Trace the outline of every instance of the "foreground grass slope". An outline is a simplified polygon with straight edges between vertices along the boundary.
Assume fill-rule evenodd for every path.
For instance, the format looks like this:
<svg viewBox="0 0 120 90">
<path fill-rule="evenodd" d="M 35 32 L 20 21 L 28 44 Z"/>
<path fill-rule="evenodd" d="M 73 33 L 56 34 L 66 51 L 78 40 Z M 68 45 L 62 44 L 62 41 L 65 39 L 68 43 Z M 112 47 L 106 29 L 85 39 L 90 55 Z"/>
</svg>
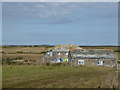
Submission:
<svg viewBox="0 0 120 90">
<path fill-rule="evenodd" d="M 17 66 L 19 65 L 14 66 L 10 66 L 10 65 L 8 66 L 3 66 L 3 88 L 112 88 L 117 86 L 117 74 L 116 69 L 108 67 L 99 67 L 101 66 L 95 67 L 87 67 L 79 66 L 81 67 L 69 66 L 38 66 L 40 65 L 32 66 L 33 65 L 27 66 L 23 65 Z"/>
</svg>

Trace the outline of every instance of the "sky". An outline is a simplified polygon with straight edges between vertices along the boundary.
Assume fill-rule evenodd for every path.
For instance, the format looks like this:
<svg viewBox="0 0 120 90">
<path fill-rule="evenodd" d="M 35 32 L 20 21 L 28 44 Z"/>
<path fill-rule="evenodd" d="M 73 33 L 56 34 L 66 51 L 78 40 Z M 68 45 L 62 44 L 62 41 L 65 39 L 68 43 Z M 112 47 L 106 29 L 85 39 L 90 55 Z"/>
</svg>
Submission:
<svg viewBox="0 0 120 90">
<path fill-rule="evenodd" d="M 64 44 L 81 45 L 117 45 L 118 43 L 118 3 L 116 2 L 64 2 L 3 2 L 2 5 L 2 41 L 3 45 L 39 45 L 43 44 L 50 45 Z"/>
</svg>

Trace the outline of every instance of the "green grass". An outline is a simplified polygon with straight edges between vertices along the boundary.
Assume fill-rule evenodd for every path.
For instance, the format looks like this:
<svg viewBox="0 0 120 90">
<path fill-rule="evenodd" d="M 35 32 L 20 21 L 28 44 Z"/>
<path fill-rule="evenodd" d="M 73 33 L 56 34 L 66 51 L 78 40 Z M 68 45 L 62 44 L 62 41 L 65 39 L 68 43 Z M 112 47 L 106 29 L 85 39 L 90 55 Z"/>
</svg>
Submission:
<svg viewBox="0 0 120 90">
<path fill-rule="evenodd" d="M 110 88 L 116 86 L 117 86 L 117 73 L 115 69 L 114 68 L 106 67 L 79 67 L 63 66 L 57 67 L 59 66 L 54 67 L 48 66 L 41 66 L 37 65 L 33 66 L 32 65 L 28 66 L 22 65 L 11 66 L 7 65 L 8 66 L 3 65 L 3 71 L 2 69 L 3 79 L 3 88 L 45 88 L 43 87 L 48 88 L 96 88 L 100 87 L 105 88 Z M 22 57 L 26 60 L 34 60 L 38 61 L 43 55 L 44 54 L 23 54 L 17 53 L 17 51 L 30 52 L 38 53 L 41 52 L 45 52 L 50 47 L 46 47 L 42 46 L 40 47 L 12 47 L 2 48 L 1 52 L 2 51 L 3 51 L 7 54 L 2 54 L 2 57 L 0 55 L 0 58 L 10 58 Z M 118 48 L 116 47 L 84 47 L 84 46 L 81 48 L 94 48 L 92 49 L 98 48 L 111 49 L 115 50 Z M 113 53 L 117 56 L 116 57 L 120 56 L 120 52 L 115 52 Z M 13 54 L 8 54 L 10 53 L 15 53 Z"/>
<path fill-rule="evenodd" d="M 44 54 L 41 52 L 46 52 L 46 49 L 47 51 L 49 47 L 42 46 L 40 47 L 19 47 L 21 46 L 17 47 L 10 47 L 10 46 L 6 48 L 2 48 L 1 53 L 2 51 L 6 53 L 2 53 L 2 57 L 0 55 L 0 58 L 14 58 L 19 57 L 23 57 L 23 59 L 28 60 L 34 60 L 39 61 L 39 60 Z M 39 54 L 23 54 L 17 53 L 18 51 L 25 52 L 37 53 Z"/>
<path fill-rule="evenodd" d="M 114 86 L 117 86 L 117 73 L 114 68 L 106 67 L 87 67 L 79 66 L 81 67 L 69 66 L 53 66 L 55 67 L 49 66 L 38 66 L 40 65 L 32 66 L 33 65 L 27 66 L 23 65 L 19 66 L 18 65 L 14 66 L 3 66 L 3 88 L 96 88 L 101 87 L 106 88 L 110 88 Z"/>
</svg>

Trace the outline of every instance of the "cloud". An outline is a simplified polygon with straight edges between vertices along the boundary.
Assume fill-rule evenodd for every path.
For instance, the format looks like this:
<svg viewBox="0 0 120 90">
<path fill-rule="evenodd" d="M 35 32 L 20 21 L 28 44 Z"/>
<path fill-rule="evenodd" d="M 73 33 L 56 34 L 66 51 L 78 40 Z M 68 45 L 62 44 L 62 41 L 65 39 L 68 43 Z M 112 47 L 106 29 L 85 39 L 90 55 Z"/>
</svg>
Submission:
<svg viewBox="0 0 120 90">
<path fill-rule="evenodd" d="M 77 43 L 81 44 L 81 42 L 88 43 L 88 44 L 92 43 L 92 41 L 96 42 L 96 44 L 103 43 L 112 43 L 111 41 L 117 40 L 117 35 L 116 37 L 117 29 L 116 17 L 117 13 L 117 3 L 89 3 L 63 2 L 56 2 L 58 3 L 52 2 L 36 2 L 32 3 L 28 2 L 16 2 L 18 3 L 6 2 L 8 3 L 3 3 L 3 32 L 4 42 L 9 43 L 31 43 L 35 41 L 35 42 L 44 43 L 52 43 L 56 44 L 54 42 L 58 43 L 62 43 L 67 42 L 67 44 L 69 43 L 73 43 L 77 42 Z"/>
<path fill-rule="evenodd" d="M 16 17 L 18 16 L 22 16 L 19 18 L 24 17 L 30 17 L 31 19 L 31 17 L 35 18 L 33 17 L 42 18 L 48 18 L 53 17 L 58 15 L 60 15 L 58 16 L 63 15 L 68 13 L 68 10 L 66 10 L 63 8 L 60 7 L 62 6 L 57 6 L 60 4 L 56 3 L 3 3 L 3 13 L 4 15 L 8 15 L 9 13 L 9 17 L 14 17 L 15 15 L 15 18 L 20 19 Z"/>
<path fill-rule="evenodd" d="M 38 22 L 39 19 L 39 23 L 44 24 L 61 24 L 74 23 L 79 22 L 83 20 L 92 19 L 92 16 L 94 19 L 94 16 L 98 18 L 99 16 L 103 17 L 107 17 L 109 18 L 113 16 L 115 17 L 116 13 L 115 8 L 117 5 L 117 3 L 87 3 L 81 2 L 83 3 L 69 2 L 36 2 L 33 3 L 29 2 L 17 2 L 11 3 L 13 2 L 6 2 L 8 3 L 3 3 L 3 19 L 4 23 L 6 21 L 23 21 L 31 19 L 31 20 L 34 19 L 34 21 L 36 20 Z M 113 10 L 113 11 L 108 14 L 105 12 L 108 10 Z"/>
<path fill-rule="evenodd" d="M 41 4 L 37 4 L 39 5 L 36 5 L 36 7 L 40 8 L 44 8 L 45 6 Z"/>
<path fill-rule="evenodd" d="M 4 2 L 119 2 L 119 0 L 73 0 L 75 1 L 71 0 L 28 0 L 30 1 L 26 0 L 16 0 L 18 1 L 14 0 L 1 0 Z"/>
<path fill-rule="evenodd" d="M 115 14 L 113 10 L 113 12 L 105 12 L 96 14 L 97 16 L 109 18 L 117 18 L 118 16 L 118 14 L 117 9 Z"/>
<path fill-rule="evenodd" d="M 3 3 L 3 21 L 8 21 L 12 20 L 13 21 L 24 20 L 33 18 L 34 19 L 38 19 L 42 21 L 41 19 L 42 19 L 46 20 L 42 22 L 45 23 L 50 23 L 51 20 L 51 23 L 55 23 L 56 21 L 56 23 L 60 22 L 61 24 L 69 21 L 73 21 L 72 20 L 68 19 L 61 21 L 60 19 L 64 18 L 65 19 L 64 16 L 68 16 L 71 12 L 71 9 L 68 7 L 64 7 L 64 9 L 61 3 Z M 44 22 L 47 20 L 48 20 L 48 22 Z M 52 21 L 53 20 L 55 21 Z"/>
</svg>

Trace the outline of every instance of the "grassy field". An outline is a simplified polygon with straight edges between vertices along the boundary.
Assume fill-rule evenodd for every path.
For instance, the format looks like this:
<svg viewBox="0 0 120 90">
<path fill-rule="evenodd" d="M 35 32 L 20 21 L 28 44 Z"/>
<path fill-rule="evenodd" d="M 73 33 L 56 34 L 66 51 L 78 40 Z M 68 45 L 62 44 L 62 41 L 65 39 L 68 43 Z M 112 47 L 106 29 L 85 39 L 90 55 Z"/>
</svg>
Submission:
<svg viewBox="0 0 120 90">
<path fill-rule="evenodd" d="M 21 57 L 25 60 L 36 60 L 34 61 L 39 62 L 40 58 L 45 54 L 41 52 L 46 52 L 47 50 L 51 48 L 51 47 L 42 46 L 36 47 L 21 46 L 13 47 L 9 46 L 7 47 L 3 47 L 1 53 L 2 53 L 2 57 L 0 57 L 1 58 L 5 58 L 3 59 L 10 58 L 14 58 Z"/>
<path fill-rule="evenodd" d="M 95 67 L 85 67 L 65 66 L 50 66 L 32 65 L 3 65 L 2 69 L 3 79 L 2 84 L 3 82 L 3 88 L 112 88 L 117 86 L 117 73 L 115 68 L 105 67 L 99 67 L 101 66 Z M 0 55 L 0 58 L 11 58 L 21 57 L 25 60 L 34 60 L 39 61 L 39 60 L 44 54 L 48 49 L 53 48 L 54 47 L 44 46 L 34 47 L 22 46 L 12 47 L 8 46 L 10 47 L 3 47 L 1 51 L 0 52 L 2 53 L 2 57 Z M 82 46 L 82 48 L 90 48 L 97 49 L 95 48 L 104 49 L 113 49 L 114 51 L 118 50 L 118 47 L 99 47 L 93 46 L 87 47 L 89 46 Z M 120 56 L 120 52 L 114 52 L 114 53 L 116 56 L 117 57 Z M 20 53 L 21 52 L 23 53 Z M 118 58 L 119 59 L 120 57 Z"/>
<path fill-rule="evenodd" d="M 3 82 L 3 88 L 112 88 L 117 86 L 117 74 L 116 69 L 108 67 L 85 67 L 81 66 L 77 67 L 73 66 L 46 66 L 32 65 L 26 66 L 28 65 L 19 65 L 13 66 L 8 65 L 2 67 L 3 71 L 3 79 L 2 84 Z"/>
</svg>

